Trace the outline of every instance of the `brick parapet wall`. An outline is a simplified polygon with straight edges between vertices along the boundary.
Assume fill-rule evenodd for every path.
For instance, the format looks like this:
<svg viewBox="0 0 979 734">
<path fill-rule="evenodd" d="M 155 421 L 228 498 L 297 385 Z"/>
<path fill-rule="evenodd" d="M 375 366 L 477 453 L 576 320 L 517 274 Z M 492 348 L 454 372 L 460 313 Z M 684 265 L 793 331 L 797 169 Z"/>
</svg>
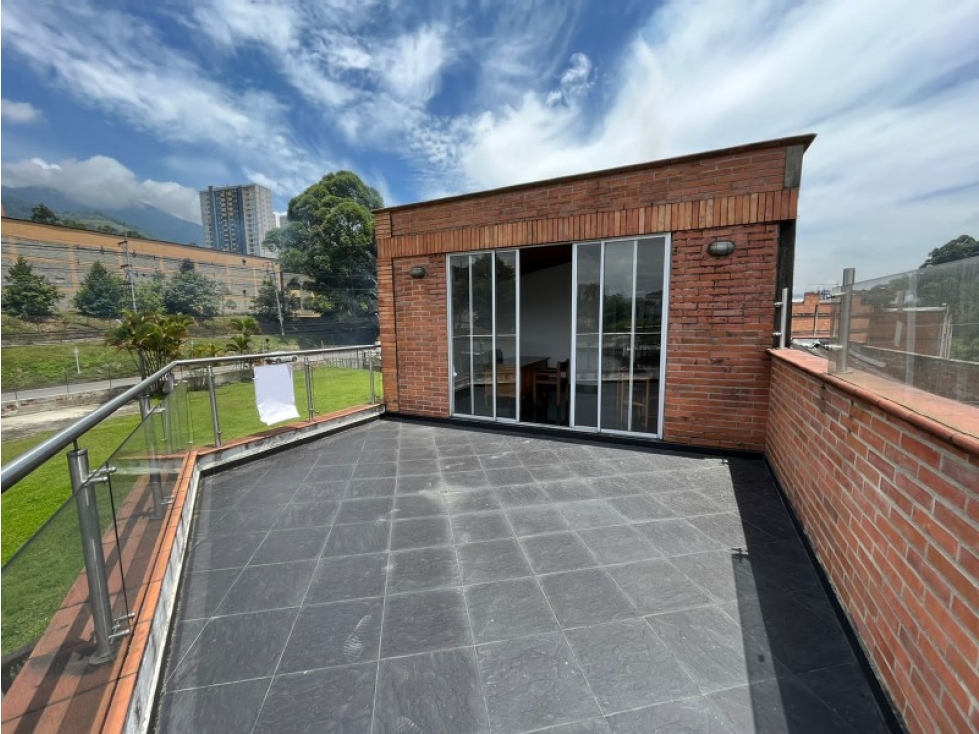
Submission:
<svg viewBox="0 0 979 734">
<path fill-rule="evenodd" d="M 822 373 L 826 361 L 797 352 L 774 352 L 766 453 L 879 677 L 911 732 L 979 732 L 979 441 Z"/>
</svg>

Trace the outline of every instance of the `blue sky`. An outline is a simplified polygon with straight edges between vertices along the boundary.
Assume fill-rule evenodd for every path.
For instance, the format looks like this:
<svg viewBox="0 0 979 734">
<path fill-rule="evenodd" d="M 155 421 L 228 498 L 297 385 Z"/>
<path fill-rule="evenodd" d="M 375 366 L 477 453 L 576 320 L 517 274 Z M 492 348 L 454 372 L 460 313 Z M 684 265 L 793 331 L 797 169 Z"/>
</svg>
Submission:
<svg viewBox="0 0 979 734">
<path fill-rule="evenodd" d="M 2 183 L 53 186 L 92 205 L 144 200 L 182 218 L 199 221 L 198 188 L 251 181 L 272 187 L 277 208 L 328 171 L 350 167 L 395 204 L 808 132 L 819 134 L 804 163 L 795 289 L 839 280 L 843 267 L 855 266 L 860 280 L 918 266 L 930 249 L 962 233 L 979 235 L 979 0 L 711 0 L 567 2 L 429 2 L 414 0 L 166 0 L 159 2 L 5 0 L 2 21 Z"/>
</svg>

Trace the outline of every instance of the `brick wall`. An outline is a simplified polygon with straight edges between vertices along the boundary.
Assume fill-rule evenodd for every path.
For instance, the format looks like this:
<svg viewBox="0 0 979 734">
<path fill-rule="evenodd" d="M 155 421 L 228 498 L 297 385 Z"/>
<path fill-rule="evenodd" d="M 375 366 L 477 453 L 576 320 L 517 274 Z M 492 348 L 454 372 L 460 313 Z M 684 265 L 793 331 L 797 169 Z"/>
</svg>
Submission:
<svg viewBox="0 0 979 734">
<path fill-rule="evenodd" d="M 379 313 L 387 409 L 443 417 L 449 414 L 444 257 L 449 253 L 670 233 L 672 242 L 666 417 L 663 436 L 667 441 L 762 451 L 767 414 L 768 350 L 774 325 L 781 224 L 796 219 L 802 154 L 813 138 L 805 136 L 663 161 L 378 211 L 375 216 L 378 251 Z M 705 252 L 714 239 L 733 239 L 738 247 L 732 256 L 716 260 Z M 415 264 L 425 265 L 429 277 L 413 282 L 407 271 Z"/>
<path fill-rule="evenodd" d="M 446 416 L 449 409 L 448 353 L 446 299 L 446 262 L 441 255 L 415 258 L 402 258 L 394 262 L 395 303 L 396 327 L 398 336 L 397 365 L 397 393 L 400 397 L 398 409 L 407 413 L 430 416 Z M 424 279 L 414 279 L 407 273 L 414 266 L 423 266 L 428 273 Z M 385 374 L 385 385 L 391 384 Z M 433 308 L 433 304 L 441 304 L 441 308 Z"/>
<path fill-rule="evenodd" d="M 674 234 L 671 262 L 664 439 L 671 442 L 750 450 L 763 450 L 767 420 L 770 365 L 767 349 L 771 348 L 775 290 L 777 225 L 758 225 L 724 229 L 704 230 Z M 737 245 L 733 255 L 718 260 L 705 254 L 707 244 L 718 239 L 730 239 Z"/>
<path fill-rule="evenodd" d="M 774 353 L 767 454 L 786 493 L 887 691 L 911 732 L 979 732 L 979 442 L 822 373 L 825 361 L 796 352 Z"/>
</svg>

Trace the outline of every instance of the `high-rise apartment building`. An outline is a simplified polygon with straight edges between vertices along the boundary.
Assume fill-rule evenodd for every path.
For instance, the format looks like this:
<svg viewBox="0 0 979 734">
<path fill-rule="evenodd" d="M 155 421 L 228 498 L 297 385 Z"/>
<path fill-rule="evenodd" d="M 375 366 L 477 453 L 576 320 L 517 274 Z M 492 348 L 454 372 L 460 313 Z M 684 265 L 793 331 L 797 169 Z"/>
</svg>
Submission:
<svg viewBox="0 0 979 734">
<path fill-rule="evenodd" d="M 262 247 L 266 233 L 277 225 L 272 205 L 272 194 L 268 188 L 255 184 L 235 186 L 212 187 L 200 192 L 201 211 L 205 237 L 205 248 L 234 252 L 244 255 L 273 256 Z"/>
</svg>

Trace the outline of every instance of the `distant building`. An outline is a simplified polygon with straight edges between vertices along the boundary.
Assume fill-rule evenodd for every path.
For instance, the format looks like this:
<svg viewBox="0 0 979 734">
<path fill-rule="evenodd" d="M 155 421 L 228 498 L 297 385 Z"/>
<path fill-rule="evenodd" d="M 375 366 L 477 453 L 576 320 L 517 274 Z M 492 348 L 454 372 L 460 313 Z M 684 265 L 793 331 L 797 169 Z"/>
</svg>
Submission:
<svg viewBox="0 0 979 734">
<path fill-rule="evenodd" d="M 206 248 L 236 253 L 242 255 L 269 256 L 262 246 L 266 233 L 277 225 L 272 206 L 272 195 L 269 189 L 256 184 L 238 186 L 212 187 L 200 192 L 201 209 Z"/>
<path fill-rule="evenodd" d="M 287 212 L 281 213 L 275 213 L 276 227 L 283 228 L 287 226 L 289 222 Z"/>
</svg>

